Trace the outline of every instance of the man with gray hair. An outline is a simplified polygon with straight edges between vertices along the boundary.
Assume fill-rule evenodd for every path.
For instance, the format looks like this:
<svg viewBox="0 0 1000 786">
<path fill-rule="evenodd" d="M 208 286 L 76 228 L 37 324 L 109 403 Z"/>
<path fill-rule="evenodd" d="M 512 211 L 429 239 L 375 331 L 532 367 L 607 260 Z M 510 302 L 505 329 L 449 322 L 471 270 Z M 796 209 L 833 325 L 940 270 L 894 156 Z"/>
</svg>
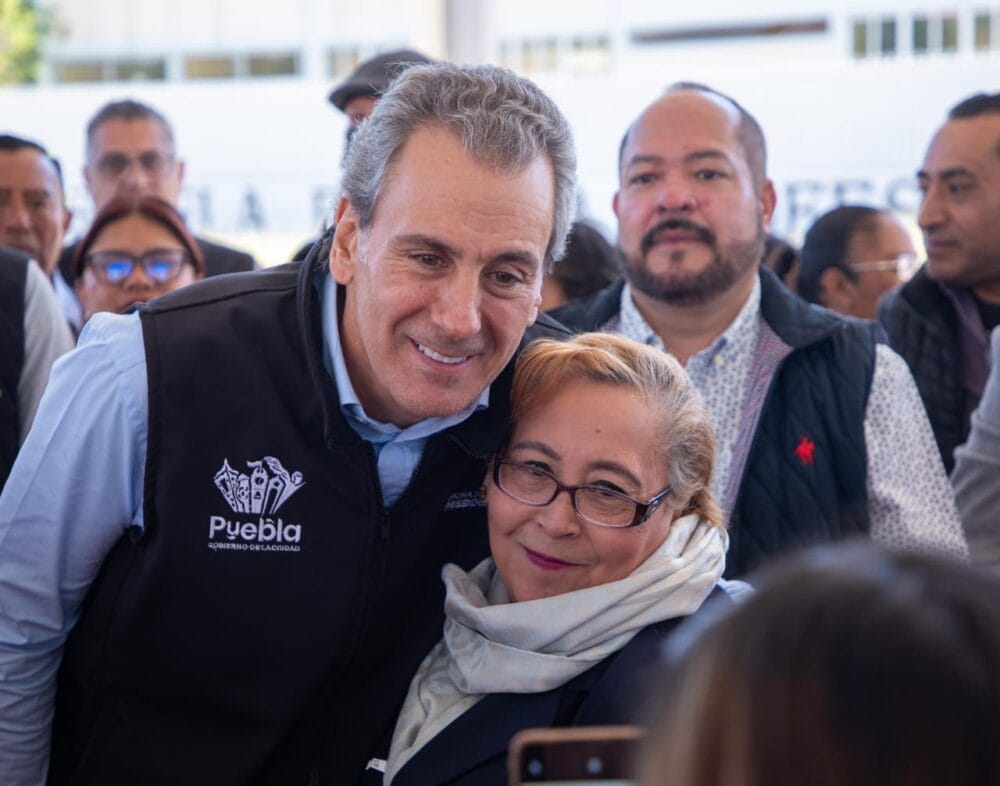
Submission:
<svg viewBox="0 0 1000 786">
<path fill-rule="evenodd" d="M 97 315 L 84 331 L 80 347 L 58 371 L 0 502 L 0 571 L 5 588 L 0 629 L 0 783 L 21 784 L 48 783 L 174 783 L 341 784 L 359 781 L 369 752 L 392 726 L 412 673 L 441 632 L 443 594 L 438 573 L 446 561 L 470 568 L 487 554 L 486 520 L 478 489 L 506 425 L 512 360 L 523 339 L 565 333 L 538 312 L 543 272 L 563 250 L 575 199 L 575 155 L 568 125 L 552 101 L 531 83 L 499 68 L 444 65 L 415 66 L 396 82 L 355 137 L 335 227 L 301 264 L 201 282 L 124 316 Z"/>
</svg>

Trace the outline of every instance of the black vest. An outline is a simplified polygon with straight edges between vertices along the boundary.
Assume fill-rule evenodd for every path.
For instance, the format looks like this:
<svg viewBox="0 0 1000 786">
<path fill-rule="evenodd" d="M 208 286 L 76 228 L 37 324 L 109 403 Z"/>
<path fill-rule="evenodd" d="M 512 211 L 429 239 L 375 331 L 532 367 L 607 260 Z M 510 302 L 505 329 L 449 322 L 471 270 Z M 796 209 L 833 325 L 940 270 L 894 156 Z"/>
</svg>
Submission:
<svg viewBox="0 0 1000 786">
<path fill-rule="evenodd" d="M 24 362 L 24 304 L 28 258 L 7 249 L 0 249 L 0 491 L 4 486 L 19 448 L 20 418 L 18 403 L 18 389 Z"/>
<path fill-rule="evenodd" d="M 730 545 L 727 555 L 726 577 L 741 577 L 765 561 L 783 553 L 815 543 L 866 533 L 869 525 L 867 506 L 867 462 L 864 435 L 864 415 L 874 370 L 875 346 L 880 330 L 873 323 L 845 318 L 803 301 L 786 289 L 770 270 L 761 269 L 761 312 L 765 323 L 792 349 L 774 376 L 763 407 L 729 523 Z M 591 297 L 554 311 L 552 315 L 573 330 L 596 330 L 618 313 L 623 282 L 618 282 Z"/>
<path fill-rule="evenodd" d="M 323 341 L 314 277 L 303 263 L 265 271 L 209 280 L 169 295 L 141 309 L 149 382 L 149 433 L 143 535 L 122 539 L 107 559 L 69 645 L 60 675 L 55 725 L 51 784 L 281 784 L 348 784 L 360 778 L 371 750 L 394 721 L 412 675 L 441 632 L 443 592 L 439 569 L 448 561 L 470 568 L 487 555 L 485 516 L 478 494 L 489 458 L 507 425 L 511 363 L 491 389 L 490 408 L 430 439 L 410 485 L 390 510 L 382 507 L 374 451 L 344 420 L 322 359 Z M 561 333 L 548 318 L 530 336 Z"/>
<path fill-rule="evenodd" d="M 954 450 L 968 439 L 970 424 L 966 414 L 970 409 L 962 383 L 962 363 L 957 314 L 954 305 L 936 282 L 929 278 L 923 266 L 904 286 L 887 296 L 879 306 L 879 318 L 885 327 L 890 345 L 904 358 L 909 366 L 927 413 L 946 471 L 950 473 L 954 465 Z"/>
</svg>

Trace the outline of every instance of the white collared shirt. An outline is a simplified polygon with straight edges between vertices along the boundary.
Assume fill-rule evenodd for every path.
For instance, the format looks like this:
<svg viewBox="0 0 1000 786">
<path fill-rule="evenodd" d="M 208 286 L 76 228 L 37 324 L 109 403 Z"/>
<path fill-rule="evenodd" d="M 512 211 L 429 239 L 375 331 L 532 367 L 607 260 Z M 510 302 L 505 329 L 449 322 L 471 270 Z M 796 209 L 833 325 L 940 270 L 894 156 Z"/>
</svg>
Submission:
<svg viewBox="0 0 1000 786">
<path fill-rule="evenodd" d="M 868 464 L 867 471 L 868 505 L 872 540 L 891 547 L 929 549 L 968 559 L 968 550 L 959 520 L 953 496 L 922 401 L 905 361 L 886 345 L 877 344 L 874 373 L 865 413 L 864 428 Z M 729 479 L 730 464 L 739 435 L 743 403 L 750 375 L 754 349 L 764 322 L 760 310 L 761 287 L 758 278 L 749 297 L 732 323 L 710 346 L 691 357 L 685 367 L 700 392 L 716 435 L 717 461 L 711 489 L 721 501 Z M 662 340 L 639 313 L 627 282 L 622 291 L 619 314 L 601 329 L 619 333 L 637 341 L 669 351 Z"/>
</svg>

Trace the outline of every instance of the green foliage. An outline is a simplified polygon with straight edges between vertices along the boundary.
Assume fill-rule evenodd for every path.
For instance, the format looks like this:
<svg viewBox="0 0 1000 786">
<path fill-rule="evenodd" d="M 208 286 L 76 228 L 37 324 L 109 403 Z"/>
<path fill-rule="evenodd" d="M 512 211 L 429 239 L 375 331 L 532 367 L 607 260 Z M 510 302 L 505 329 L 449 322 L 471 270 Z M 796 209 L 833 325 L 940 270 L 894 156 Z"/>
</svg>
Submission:
<svg viewBox="0 0 1000 786">
<path fill-rule="evenodd" d="M 47 31 L 47 19 L 45 13 L 36 8 L 34 0 L 0 0 L 0 84 L 18 84 L 33 83 L 37 80 L 41 51 L 41 41 Z"/>
</svg>

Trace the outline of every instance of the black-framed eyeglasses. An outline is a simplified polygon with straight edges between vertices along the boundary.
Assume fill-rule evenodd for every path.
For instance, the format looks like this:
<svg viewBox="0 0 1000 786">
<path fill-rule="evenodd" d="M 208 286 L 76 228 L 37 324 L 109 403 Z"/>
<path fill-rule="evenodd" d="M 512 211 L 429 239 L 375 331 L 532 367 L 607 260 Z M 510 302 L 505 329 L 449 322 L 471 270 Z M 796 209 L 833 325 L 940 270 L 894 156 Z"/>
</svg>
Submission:
<svg viewBox="0 0 1000 786">
<path fill-rule="evenodd" d="M 572 486 L 562 482 L 549 472 L 533 465 L 504 459 L 495 459 L 493 465 L 492 481 L 506 495 L 519 502 L 532 506 L 543 507 L 552 503 L 559 494 L 564 491 L 569 494 L 574 509 L 577 515 L 588 522 L 602 527 L 623 528 L 636 526 L 646 521 L 672 491 L 670 486 L 646 502 L 635 499 L 625 494 L 603 486 L 593 485 Z"/>
<path fill-rule="evenodd" d="M 156 151 L 146 151 L 133 158 L 121 153 L 109 153 L 102 156 L 96 163 L 97 169 L 105 176 L 116 179 L 121 177 L 135 162 L 148 176 L 159 177 L 165 173 L 169 165 L 173 160 L 173 156 Z"/>
<path fill-rule="evenodd" d="M 190 254 L 184 249 L 153 249 L 139 256 L 120 251 L 100 251 L 89 254 L 85 259 L 86 264 L 93 269 L 100 279 L 110 284 L 119 285 L 125 282 L 132 274 L 137 266 L 141 266 L 147 276 L 154 282 L 161 285 L 167 284 L 178 275 L 184 265 L 191 262 Z"/>
</svg>

